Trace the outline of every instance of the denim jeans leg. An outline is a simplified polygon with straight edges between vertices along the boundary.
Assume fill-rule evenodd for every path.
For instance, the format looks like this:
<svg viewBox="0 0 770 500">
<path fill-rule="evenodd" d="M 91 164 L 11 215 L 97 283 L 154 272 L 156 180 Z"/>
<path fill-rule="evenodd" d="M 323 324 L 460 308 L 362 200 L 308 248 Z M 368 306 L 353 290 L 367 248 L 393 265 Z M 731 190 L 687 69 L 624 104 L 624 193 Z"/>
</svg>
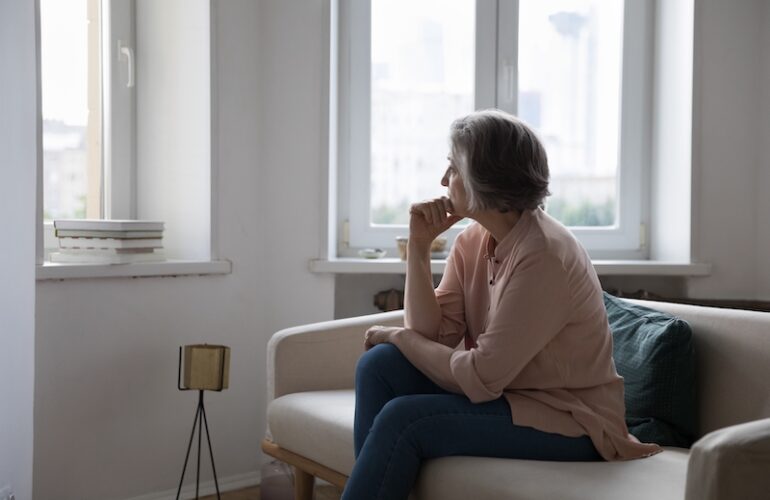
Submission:
<svg viewBox="0 0 770 500">
<path fill-rule="evenodd" d="M 585 461 L 602 460 L 588 436 L 574 438 L 540 431 L 532 428 L 517 426 L 512 423 L 509 405 L 504 398 L 480 404 L 471 403 L 465 396 L 452 394 L 419 395 L 398 396 L 386 404 L 378 415 L 356 462 L 343 494 L 343 500 L 385 499 L 390 500 L 406 499 L 414 484 L 423 461 L 432 458 L 457 455 L 544 460 Z"/>
<path fill-rule="evenodd" d="M 385 405 L 392 399 L 399 396 L 413 394 L 438 394 L 446 392 L 434 383 L 407 360 L 396 346 L 389 344 L 378 344 L 362 355 L 357 364 L 355 376 L 355 391 L 356 395 L 354 429 L 354 454 L 358 456 L 376 416 Z"/>
</svg>

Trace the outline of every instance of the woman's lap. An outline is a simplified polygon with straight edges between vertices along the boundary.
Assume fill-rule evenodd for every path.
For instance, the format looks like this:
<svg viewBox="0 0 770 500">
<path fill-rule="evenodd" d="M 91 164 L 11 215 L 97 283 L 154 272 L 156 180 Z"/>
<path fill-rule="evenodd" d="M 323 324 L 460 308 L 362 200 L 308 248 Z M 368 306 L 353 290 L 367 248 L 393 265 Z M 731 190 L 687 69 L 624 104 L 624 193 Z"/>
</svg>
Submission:
<svg viewBox="0 0 770 500">
<path fill-rule="evenodd" d="M 409 363 L 395 346 L 385 344 L 377 346 L 365 354 L 356 371 L 356 463 L 343 498 L 379 498 L 405 498 L 417 476 L 422 460 L 455 455 L 543 460 L 584 461 L 601 459 L 588 437 L 567 437 L 513 424 L 509 405 L 504 398 L 482 403 L 472 403 L 466 396 L 450 393 L 437 386 Z"/>
<path fill-rule="evenodd" d="M 504 398 L 482 403 L 472 403 L 466 396 L 454 394 L 401 395 L 385 405 L 375 419 L 370 435 L 375 436 L 379 434 L 411 440 L 421 458 L 425 459 L 456 455 L 543 460 L 596 460 L 600 458 L 589 438 L 585 436 L 574 438 L 513 424 L 509 404 Z"/>
</svg>

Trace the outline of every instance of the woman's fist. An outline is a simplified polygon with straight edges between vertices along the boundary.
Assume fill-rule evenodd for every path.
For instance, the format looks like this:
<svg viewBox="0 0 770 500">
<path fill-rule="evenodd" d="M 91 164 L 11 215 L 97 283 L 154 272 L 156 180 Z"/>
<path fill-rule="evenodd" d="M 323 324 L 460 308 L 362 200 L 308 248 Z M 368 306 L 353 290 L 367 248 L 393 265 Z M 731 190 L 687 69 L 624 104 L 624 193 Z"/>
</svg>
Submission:
<svg viewBox="0 0 770 500">
<path fill-rule="evenodd" d="M 446 197 L 443 197 L 419 203 L 413 204 L 410 209 L 410 223 L 409 228 L 410 232 L 409 236 L 410 240 L 419 240 L 430 244 L 435 238 L 448 229 L 463 218 L 453 214 L 453 208 L 450 200 Z"/>
<path fill-rule="evenodd" d="M 365 341 L 364 346 L 367 351 L 375 345 L 383 343 L 393 343 L 394 336 L 403 330 L 403 328 L 395 327 L 390 327 L 375 325 L 368 329 L 365 334 Z"/>
</svg>

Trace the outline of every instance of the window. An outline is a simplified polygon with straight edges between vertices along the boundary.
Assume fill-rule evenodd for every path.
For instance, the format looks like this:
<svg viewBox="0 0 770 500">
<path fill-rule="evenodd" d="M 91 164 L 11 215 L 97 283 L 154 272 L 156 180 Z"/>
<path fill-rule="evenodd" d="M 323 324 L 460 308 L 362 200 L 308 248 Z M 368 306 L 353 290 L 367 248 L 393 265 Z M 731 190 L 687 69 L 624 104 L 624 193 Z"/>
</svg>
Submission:
<svg viewBox="0 0 770 500">
<path fill-rule="evenodd" d="M 39 0 L 43 139 L 43 202 L 45 249 L 57 246 L 50 221 L 57 218 L 149 219 L 165 221 L 164 248 L 168 259 L 207 260 L 211 259 L 211 180 L 212 176 L 211 119 L 211 0 L 166 0 L 162 2 L 126 0 Z"/>
<path fill-rule="evenodd" d="M 343 242 L 340 255 L 354 255 L 357 248 L 371 246 L 393 248 L 395 236 L 406 235 L 409 203 L 445 194 L 439 182 L 446 164 L 449 124 L 456 118 L 477 109 L 496 107 L 518 115 L 537 130 L 548 151 L 552 180 L 546 210 L 572 229 L 594 257 L 644 258 L 642 233 L 645 169 L 649 159 L 649 61 L 652 39 L 649 2 L 606 0 L 513 1 L 509 0 L 343 0 L 340 5 L 339 221 Z"/>
<path fill-rule="evenodd" d="M 100 65 L 101 25 L 97 2 L 85 0 L 63 2 L 56 0 L 40 0 L 41 48 L 44 172 L 44 219 L 49 220 L 56 218 L 98 218 L 102 217 L 101 196 L 101 74 Z"/>
<path fill-rule="evenodd" d="M 44 186 L 44 220 L 48 222 L 55 218 L 134 218 L 136 209 L 133 196 L 135 170 L 134 157 L 134 53 L 133 44 L 134 18 L 132 1 L 113 2 L 98 0 L 40 0 L 42 101 Z"/>
</svg>

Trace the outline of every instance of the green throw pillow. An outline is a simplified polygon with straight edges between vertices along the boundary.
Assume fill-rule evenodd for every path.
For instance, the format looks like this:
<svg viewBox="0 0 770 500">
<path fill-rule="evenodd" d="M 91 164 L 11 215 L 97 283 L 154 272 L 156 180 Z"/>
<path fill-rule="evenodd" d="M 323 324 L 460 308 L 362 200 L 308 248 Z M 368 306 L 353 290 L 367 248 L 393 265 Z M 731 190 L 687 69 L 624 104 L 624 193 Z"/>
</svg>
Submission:
<svg viewBox="0 0 770 500">
<path fill-rule="evenodd" d="M 613 353 L 617 371 L 624 379 L 625 389 L 626 421 L 630 432 L 642 442 L 653 442 L 663 446 L 691 447 L 697 433 L 697 416 L 695 360 L 691 329 L 688 323 L 669 314 L 633 304 L 605 293 L 604 300 L 614 344 Z"/>
</svg>

